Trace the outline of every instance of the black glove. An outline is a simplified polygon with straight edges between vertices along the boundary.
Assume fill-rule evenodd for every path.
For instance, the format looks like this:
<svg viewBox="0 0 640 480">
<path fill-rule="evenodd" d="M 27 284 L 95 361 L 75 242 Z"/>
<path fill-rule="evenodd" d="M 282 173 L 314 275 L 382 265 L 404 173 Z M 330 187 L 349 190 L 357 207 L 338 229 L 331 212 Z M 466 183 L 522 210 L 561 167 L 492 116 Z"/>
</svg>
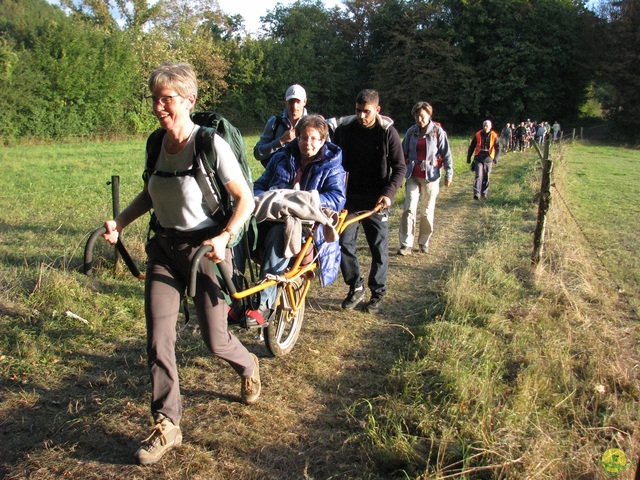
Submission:
<svg viewBox="0 0 640 480">
<path fill-rule="evenodd" d="M 469 157 L 468 156 L 467 161 L 468 164 L 471 163 L 471 157 Z"/>
<path fill-rule="evenodd" d="M 476 163 L 475 159 L 472 163 L 471 161 L 470 169 L 471 171 L 475 171 Z"/>
</svg>

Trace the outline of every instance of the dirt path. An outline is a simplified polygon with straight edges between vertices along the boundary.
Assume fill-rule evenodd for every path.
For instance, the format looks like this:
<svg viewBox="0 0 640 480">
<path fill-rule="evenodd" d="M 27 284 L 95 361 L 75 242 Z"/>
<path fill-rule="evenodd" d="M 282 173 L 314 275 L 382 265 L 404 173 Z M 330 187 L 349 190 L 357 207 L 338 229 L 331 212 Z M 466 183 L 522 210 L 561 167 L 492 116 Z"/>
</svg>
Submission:
<svg viewBox="0 0 640 480">
<path fill-rule="evenodd" d="M 480 207 L 471 200 L 469 175 L 441 192 L 436 215 L 437 229 L 428 255 L 416 253 L 405 257 L 397 256 L 397 227 L 400 211 L 396 207 L 392 217 L 389 291 L 381 314 L 374 316 L 359 312 L 342 312 L 339 305 L 347 290 L 340 280 L 327 289 L 314 288 L 309 300 L 301 339 L 291 355 L 283 359 L 270 358 L 264 345 L 250 340 L 248 346 L 262 358 L 263 396 L 257 406 L 248 408 L 227 400 L 237 394 L 235 382 L 230 388 L 223 379 L 232 380 L 228 367 L 216 362 L 211 379 L 217 379 L 218 383 L 204 388 L 201 384 L 202 398 L 189 397 L 183 425 L 187 444 L 173 457 L 185 463 L 189 457 L 208 457 L 210 462 L 207 478 L 238 478 L 273 479 L 384 478 L 366 457 L 356 438 L 363 431 L 357 422 L 349 419 L 347 411 L 358 399 L 374 397 L 384 390 L 384 378 L 398 357 L 403 354 L 412 338 L 411 329 L 424 321 L 424 311 L 437 305 L 439 293 L 452 265 L 463 257 L 477 227 L 474 215 Z M 205 416 L 213 422 L 200 438 L 194 438 L 193 429 Z M 403 300 L 407 297 L 422 298 L 421 309 L 408 308 Z M 203 447 L 213 451 L 213 455 L 202 452 Z M 186 389 L 197 387 L 185 385 Z"/>
<path fill-rule="evenodd" d="M 436 213 L 436 229 L 429 254 L 395 255 L 401 205 L 393 210 L 390 243 L 391 255 L 388 293 L 380 315 L 374 316 L 357 311 L 343 312 L 339 306 L 347 291 L 341 279 L 325 290 L 314 284 L 307 306 L 304 326 L 298 345 L 287 358 L 271 358 L 263 343 L 246 331 L 237 332 L 243 342 L 261 359 L 263 394 L 258 403 L 250 408 L 239 403 L 239 380 L 225 362 L 211 359 L 198 335 L 191 327 L 182 328 L 177 346 L 184 406 L 183 424 L 184 446 L 171 452 L 157 465 L 146 469 L 132 464 L 132 456 L 138 444 L 151 430 L 147 424 L 149 389 L 143 338 L 134 333 L 98 354 L 78 353 L 88 366 L 56 388 L 13 395 L 7 402 L 16 412 L 25 411 L 2 426 L 4 435 L 28 435 L 20 454 L 5 453 L 5 469 L 0 472 L 8 478 L 51 479 L 55 478 L 110 479 L 152 478 L 225 480 L 385 478 L 361 447 L 359 436 L 364 432 L 358 420 L 349 416 L 349 408 L 362 398 L 374 398 L 385 390 L 385 377 L 396 360 L 406 352 L 414 330 L 439 303 L 439 294 L 454 263 L 465 258 L 477 232 L 483 207 L 471 199 L 471 173 L 467 170 L 447 189 L 442 188 Z M 369 265 L 364 243 L 361 250 L 364 267 Z"/>
</svg>

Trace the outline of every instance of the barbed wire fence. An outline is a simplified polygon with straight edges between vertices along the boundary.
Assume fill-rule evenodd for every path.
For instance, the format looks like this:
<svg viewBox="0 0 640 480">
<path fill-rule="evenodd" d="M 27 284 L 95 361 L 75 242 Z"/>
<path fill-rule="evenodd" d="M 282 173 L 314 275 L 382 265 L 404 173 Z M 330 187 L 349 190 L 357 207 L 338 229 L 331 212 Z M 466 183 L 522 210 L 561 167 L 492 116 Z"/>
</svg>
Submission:
<svg viewBox="0 0 640 480">
<path fill-rule="evenodd" d="M 546 227 L 546 218 L 550 207 L 551 197 L 551 188 L 556 193 L 565 209 L 583 237 L 586 243 L 597 259 L 611 282 L 615 287 L 620 297 L 625 301 L 633 315 L 635 320 L 640 320 L 640 315 L 637 307 L 633 305 L 621 284 L 607 265 L 594 244 L 583 227 L 558 188 L 551 178 L 551 174 L 553 169 L 553 162 L 549 156 L 551 139 L 547 137 L 544 144 L 544 154 L 540 149 L 537 143 L 532 142 L 542 163 L 542 174 L 540 195 L 537 221 L 534 233 L 533 251 L 531 257 L 531 261 L 533 265 L 538 264 L 542 258 L 542 254 Z M 576 141 L 575 129 L 570 141 Z M 581 138 L 583 138 L 584 131 L 580 131 Z M 565 137 L 564 142 L 569 141 Z M 559 141 L 563 141 L 562 136 Z"/>
</svg>

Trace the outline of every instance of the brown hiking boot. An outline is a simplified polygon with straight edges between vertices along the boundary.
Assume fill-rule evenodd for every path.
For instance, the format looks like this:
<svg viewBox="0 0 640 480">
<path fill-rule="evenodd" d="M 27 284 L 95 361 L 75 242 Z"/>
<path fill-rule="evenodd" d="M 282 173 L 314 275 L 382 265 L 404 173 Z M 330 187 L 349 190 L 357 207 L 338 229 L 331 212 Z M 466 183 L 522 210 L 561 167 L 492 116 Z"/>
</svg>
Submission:
<svg viewBox="0 0 640 480">
<path fill-rule="evenodd" d="M 241 396 L 244 403 L 248 405 L 254 404 L 259 398 L 261 391 L 261 384 L 259 370 L 259 362 L 257 356 L 251 352 L 252 359 L 253 357 L 255 364 L 254 370 L 251 377 L 242 377 Z"/>
<path fill-rule="evenodd" d="M 143 465 L 152 465 L 158 462 L 166 452 L 173 448 L 181 445 L 182 441 L 182 436 L 180 427 L 175 425 L 170 419 L 162 416 L 160 420 L 156 424 L 151 433 L 142 443 L 141 447 L 137 450 L 134 456 L 138 464 Z"/>
</svg>

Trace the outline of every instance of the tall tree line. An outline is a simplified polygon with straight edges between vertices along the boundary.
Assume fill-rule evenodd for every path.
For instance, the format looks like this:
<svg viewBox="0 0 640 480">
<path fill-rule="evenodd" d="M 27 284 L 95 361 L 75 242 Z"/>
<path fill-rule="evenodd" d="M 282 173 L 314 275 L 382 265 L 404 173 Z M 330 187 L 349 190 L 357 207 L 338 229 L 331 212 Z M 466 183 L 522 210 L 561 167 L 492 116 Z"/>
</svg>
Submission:
<svg viewBox="0 0 640 480">
<path fill-rule="evenodd" d="M 279 4 L 264 17 L 263 30 L 258 39 L 246 35 L 241 17 L 224 15 L 215 0 L 95 0 L 61 0 L 61 7 L 42 0 L 0 0 L 0 108 L 0 137 L 5 140 L 34 137 L 54 139 L 63 137 L 144 133 L 155 126 L 144 99 L 148 74 L 162 61 L 187 61 L 194 65 L 200 78 L 200 108 L 218 110 L 243 129 L 260 129 L 267 117 L 283 109 L 283 91 L 292 83 L 304 84 L 309 96 L 309 110 L 331 117 L 352 113 L 355 95 L 362 88 L 377 88 L 381 94 L 383 112 L 393 117 L 402 129 L 410 124 L 410 107 L 418 100 L 428 100 L 434 107 L 435 117 L 451 131 L 466 131 L 488 117 L 499 123 L 529 118 L 575 122 L 587 95 L 596 95 L 620 133 L 638 132 L 639 114 L 637 0 L 612 1 L 596 15 L 579 0 L 345 0 L 343 9 L 327 9 L 320 0 L 300 0 L 287 7 Z"/>
</svg>

